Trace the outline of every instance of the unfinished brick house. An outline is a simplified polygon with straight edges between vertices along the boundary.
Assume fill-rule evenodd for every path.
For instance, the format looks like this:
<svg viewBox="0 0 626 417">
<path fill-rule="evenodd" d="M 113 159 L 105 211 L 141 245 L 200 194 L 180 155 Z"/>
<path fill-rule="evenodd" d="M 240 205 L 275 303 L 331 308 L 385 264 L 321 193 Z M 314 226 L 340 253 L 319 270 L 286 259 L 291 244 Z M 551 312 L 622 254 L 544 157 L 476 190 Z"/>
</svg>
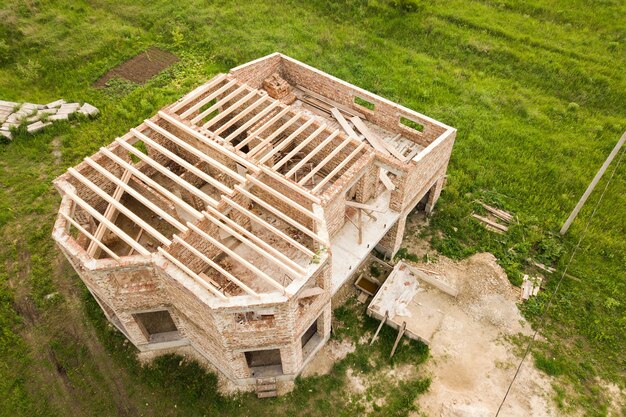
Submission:
<svg viewBox="0 0 626 417">
<path fill-rule="evenodd" d="M 455 129 L 340 80 L 286 56 L 276 53 L 220 74 L 54 180 L 63 198 L 52 236 L 111 321 L 144 354 L 153 355 L 180 349 L 191 351 L 217 369 L 221 377 L 241 386 L 255 385 L 259 378 L 294 379 L 330 336 L 331 298 L 347 281 L 374 248 L 391 256 L 400 248 L 408 212 L 419 206 L 429 213 L 440 194 L 456 133 Z"/>
</svg>

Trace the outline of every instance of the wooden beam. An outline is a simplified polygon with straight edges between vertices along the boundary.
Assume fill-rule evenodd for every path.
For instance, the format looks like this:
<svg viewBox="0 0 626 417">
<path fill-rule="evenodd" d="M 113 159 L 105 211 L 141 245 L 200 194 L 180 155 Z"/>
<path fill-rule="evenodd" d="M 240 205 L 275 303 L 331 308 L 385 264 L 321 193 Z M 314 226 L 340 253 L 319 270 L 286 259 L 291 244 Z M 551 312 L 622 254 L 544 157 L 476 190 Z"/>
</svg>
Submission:
<svg viewBox="0 0 626 417">
<path fill-rule="evenodd" d="M 262 226 L 273 233 L 292 245 L 302 252 L 311 257 L 315 256 L 315 253 L 283 232 L 253 213 L 226 197 L 221 198 L 229 204 L 229 205 L 248 217 L 252 221 Z"/>
<path fill-rule="evenodd" d="M 314 169 L 310 171 L 307 175 L 298 182 L 300 185 L 306 184 L 307 181 L 314 177 L 314 175 L 318 172 L 332 159 L 346 146 L 351 142 L 348 138 L 340 144 L 328 155 L 319 163 L 318 163 Z"/>
<path fill-rule="evenodd" d="M 179 260 L 162 248 L 160 247 L 156 249 L 167 259 L 192 278 L 202 286 L 213 294 L 222 299 L 226 300 L 229 298 L 204 280 L 197 274 L 190 269 Z"/>
<path fill-rule="evenodd" d="M 218 264 L 209 258 L 204 254 L 194 247 L 185 241 L 179 236 L 175 234 L 174 241 L 180 244 L 204 262 L 220 273 L 247 293 L 254 296 L 259 296 L 259 294 L 234 276 Z M 199 274 L 197 275 L 202 278 Z"/>
<path fill-rule="evenodd" d="M 247 197 L 273 214 L 307 235 L 323 245 L 329 246 L 329 243 L 324 240 L 320 237 L 313 231 L 309 229 L 297 221 L 278 210 L 268 203 L 244 189 L 244 188 L 238 185 L 234 187 Z"/>
<path fill-rule="evenodd" d="M 304 140 L 300 143 L 290 152 L 278 162 L 272 166 L 272 170 L 277 170 L 292 158 L 292 157 L 299 152 L 322 132 L 326 129 L 326 124 L 323 124 L 311 134 Z"/>
<path fill-rule="evenodd" d="M 313 213 L 313 211 L 292 200 L 288 197 L 274 189 L 269 186 L 251 175 L 247 175 L 247 179 L 252 183 L 281 201 L 285 202 L 287 204 L 297 210 L 301 213 L 315 221 L 322 221 L 324 219 Z"/>
<path fill-rule="evenodd" d="M 370 144 L 377 150 L 381 152 L 386 155 L 390 154 L 389 152 L 382 143 L 382 141 L 375 135 L 374 135 L 359 117 L 354 117 L 350 119 L 354 125 L 361 133 Z"/>
<path fill-rule="evenodd" d="M 405 158 L 402 153 L 397 150 L 396 149 L 392 144 L 388 143 L 381 139 L 380 141 L 379 141 L 381 145 L 383 145 L 386 150 L 397 159 L 404 162 Z"/>
<path fill-rule="evenodd" d="M 206 129 L 210 129 L 214 124 L 223 119 L 239 108 L 254 96 L 258 94 L 258 90 L 252 90 L 247 94 L 243 97 L 222 111 L 218 114 L 202 125 L 202 127 Z M 213 132 L 217 135 L 219 132 Z"/>
<path fill-rule="evenodd" d="M 138 251 L 141 255 L 150 255 L 150 252 L 133 239 L 127 234 L 92 207 L 73 192 L 65 188 L 63 191 L 77 204 L 99 221 L 105 224 L 107 228 L 117 235 L 121 239 L 131 247 Z"/>
<path fill-rule="evenodd" d="M 96 240 L 100 240 L 104 235 L 106 228 L 104 224 L 100 223 L 97 227 L 95 232 L 95 236 Z M 115 212 L 115 207 L 109 203 L 104 213 L 105 218 L 111 220 Z M 97 253 L 97 246 L 94 242 L 90 242 L 90 244 L 87 249 L 87 253 L 91 256 L 96 257 Z M 123 195 L 124 190 L 118 185 L 115 190 L 113 194 L 113 199 L 120 200 Z M 121 182 L 126 183 L 129 181 L 132 175 L 128 170 L 124 170 L 121 177 Z"/>
<path fill-rule="evenodd" d="M 85 229 L 78 223 L 69 216 L 62 212 L 59 212 L 59 214 L 72 224 L 75 228 L 103 250 L 108 254 L 114 259 L 119 261 L 120 257 L 111 250 L 99 240 Z"/>
<path fill-rule="evenodd" d="M 288 106 L 285 106 L 279 113 L 274 116 L 268 121 L 252 132 L 250 132 L 245 140 L 236 145 L 235 149 L 240 150 L 257 136 L 266 130 L 280 119 L 292 109 Z"/>
<path fill-rule="evenodd" d="M 288 171 L 285 175 L 288 178 L 295 174 L 300 168 L 312 158 L 322 149 L 332 141 L 336 137 L 340 134 L 340 130 L 335 130 L 323 141 L 314 148 L 310 153 L 297 164 Z"/>
<path fill-rule="evenodd" d="M 157 206 L 136 190 L 128 185 L 91 159 L 90 157 L 84 158 L 85 162 L 95 169 L 101 174 L 133 197 L 145 206 L 164 219 L 173 226 L 177 228 L 179 231 L 184 232 L 188 230 L 186 227 L 175 218 Z"/>
<path fill-rule="evenodd" d="M 247 107 L 237 115 L 233 117 L 213 132 L 217 135 L 219 135 L 226 130 L 232 126 L 270 98 L 268 95 L 261 95 L 260 98 Z"/>
<path fill-rule="evenodd" d="M 387 320 L 388 318 L 388 311 L 386 311 L 384 316 L 373 337 L 370 343 L 370 346 L 373 345 L 373 344 L 376 340 L 380 331 Z"/>
<path fill-rule="evenodd" d="M 356 133 L 348 123 L 341 113 L 337 108 L 332 108 L 331 113 L 333 116 L 339 123 L 342 128 L 346 133 L 349 137 L 353 138 L 360 141 L 362 140 Z"/>
<path fill-rule="evenodd" d="M 226 103 L 238 95 L 245 91 L 249 87 L 245 84 L 243 84 L 237 88 L 233 91 L 202 112 L 190 120 L 194 124 L 195 124 L 202 120 L 213 112 L 221 107 Z"/>
<path fill-rule="evenodd" d="M 229 135 L 224 139 L 226 142 L 230 142 L 236 137 L 266 115 L 274 109 L 282 104 L 279 100 L 274 100 L 270 105 L 265 108 Z"/>
<path fill-rule="evenodd" d="M 278 144 L 269 152 L 260 158 L 259 162 L 264 163 L 272 157 L 278 152 L 285 148 L 287 146 L 299 135 L 303 132 L 314 122 L 313 117 L 305 122 L 298 128 L 286 138 Z"/>
<path fill-rule="evenodd" d="M 406 321 L 403 321 L 401 328 L 399 330 L 398 335 L 393 346 L 392 350 L 390 354 L 390 358 L 393 357 L 394 354 L 401 339 L 405 332 L 406 328 Z"/>
<path fill-rule="evenodd" d="M 70 167 L 68 171 L 71 175 L 104 200 L 111 204 L 119 211 L 126 216 L 141 228 L 148 232 L 152 236 L 165 245 L 171 245 L 171 240 L 166 237 L 136 214 L 104 191 L 99 187 L 75 169 Z"/>
<path fill-rule="evenodd" d="M 159 111 L 158 115 L 163 119 L 199 140 L 203 143 L 227 157 L 234 160 L 252 172 L 258 173 L 261 170 L 253 164 L 253 163 L 238 155 L 234 152 L 215 142 L 207 138 L 203 135 L 172 116 L 163 111 Z"/>
<path fill-rule="evenodd" d="M 169 110 L 173 112 L 176 112 L 189 103 L 224 80 L 226 78 L 226 74 L 219 74 L 207 83 L 204 84 L 198 87 L 183 97 L 179 102 L 174 104 Z"/>
<path fill-rule="evenodd" d="M 318 192 L 324 185 L 338 174 L 342 168 L 344 168 L 362 149 L 367 145 L 363 142 L 357 147 L 339 164 L 323 179 L 313 188 L 312 192 Z"/>
<path fill-rule="evenodd" d="M 149 128 L 162 135 L 174 143 L 215 168 L 220 170 L 232 178 L 239 182 L 244 182 L 245 180 L 241 175 L 229 167 L 211 157 L 194 146 L 186 142 L 170 132 L 149 120 L 145 120 L 144 122 Z"/>
<path fill-rule="evenodd" d="M 384 211 L 365 204 L 352 201 L 347 201 L 344 203 L 348 206 L 360 209 L 363 209 L 371 211 L 383 213 Z"/>
<path fill-rule="evenodd" d="M 234 191 L 233 190 L 189 162 L 156 142 L 136 129 L 132 128 L 130 131 L 138 138 L 145 142 L 145 143 L 192 173 L 215 188 L 223 193 L 230 194 Z"/>
<path fill-rule="evenodd" d="M 271 134 L 259 144 L 254 148 L 248 152 L 248 156 L 254 156 L 260 151 L 264 148 L 275 138 L 279 135 L 290 126 L 294 123 L 302 116 L 302 112 L 298 112 L 290 119 L 282 125 Z"/>
<path fill-rule="evenodd" d="M 358 209 L 357 212 L 358 232 L 358 244 L 361 245 L 363 240 L 363 233 L 362 228 L 363 230 L 362 215 L 362 209 Z"/>
<path fill-rule="evenodd" d="M 379 171 L 379 177 L 381 181 L 386 188 L 387 190 L 392 191 L 396 188 L 391 179 L 387 176 L 388 171 L 382 168 Z"/>
<path fill-rule="evenodd" d="M 188 222 L 187 226 L 204 239 L 218 248 L 259 277 L 263 278 L 267 283 L 284 293 L 285 289 L 283 286 L 257 267 L 242 257 L 196 226 Z"/>
<path fill-rule="evenodd" d="M 302 86 L 298 85 L 297 87 L 301 90 L 307 95 L 316 99 L 319 101 L 323 102 L 330 108 L 334 107 L 340 110 L 349 115 L 354 116 L 358 116 L 364 118 L 366 117 L 362 113 L 357 111 L 352 108 L 348 107 L 336 102 L 333 100 L 313 91 Z"/>
<path fill-rule="evenodd" d="M 300 278 L 303 274 L 304 270 L 296 264 L 301 271 L 297 271 L 280 260 L 276 256 L 271 254 L 257 243 L 248 239 L 225 223 L 229 223 L 226 219 L 230 220 L 231 224 L 236 224 L 215 209 L 208 209 L 212 214 L 222 220 L 222 222 L 205 212 L 205 217 L 214 224 L 238 240 L 258 254 L 281 269 L 285 271 L 294 278 Z"/>
<path fill-rule="evenodd" d="M 101 148 L 100 151 L 123 168 L 129 170 L 130 172 L 149 186 L 153 188 L 165 196 L 169 200 L 182 207 L 190 214 L 198 219 L 203 218 L 200 212 L 166 189 L 130 164 L 114 154 L 106 148 Z M 197 189 L 178 177 L 177 177 L 181 184 L 185 183 L 190 187 L 198 191 Z M 133 146 L 128 145 L 130 148 L 135 149 Z M 118 141 L 121 145 L 122 140 Z M 207 198 L 209 197 L 201 193 Z M 165 171 L 168 171 L 164 168 Z"/>
<path fill-rule="evenodd" d="M 181 118 L 185 119 L 206 104 L 230 88 L 237 84 L 237 80 L 233 79 L 215 91 L 192 106 L 180 115 Z"/>
<path fill-rule="evenodd" d="M 321 204 L 321 200 L 317 197 L 310 193 L 309 191 L 284 177 L 271 169 L 265 166 L 261 166 L 262 172 L 272 178 L 284 185 L 290 188 L 304 197 L 317 204 Z"/>
</svg>

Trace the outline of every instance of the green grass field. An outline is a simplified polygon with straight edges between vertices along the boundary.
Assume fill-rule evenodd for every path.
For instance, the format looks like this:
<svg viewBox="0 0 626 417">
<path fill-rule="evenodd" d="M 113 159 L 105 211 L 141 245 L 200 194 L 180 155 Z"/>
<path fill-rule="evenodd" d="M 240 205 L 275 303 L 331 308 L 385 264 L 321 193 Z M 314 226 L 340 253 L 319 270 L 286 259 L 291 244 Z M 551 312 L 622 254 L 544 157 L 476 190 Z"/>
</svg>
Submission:
<svg viewBox="0 0 626 417">
<path fill-rule="evenodd" d="M 215 395 L 215 378 L 179 358 L 167 357 L 144 369 L 133 359 L 133 351 L 108 326 L 73 271 L 56 250 L 49 235 L 60 198 L 50 183 L 54 177 L 217 73 L 277 50 L 459 129 L 446 184 L 431 225 L 432 244 L 444 255 L 461 258 L 477 251 L 492 251 L 515 284 L 524 272 L 532 272 L 528 259 L 550 264 L 562 271 L 610 174 L 604 177 L 565 239 L 558 236 L 558 229 L 626 127 L 626 3 L 620 0 L 527 0 L 434 1 L 382 0 L 247 2 L 68 0 L 5 0 L 0 6 L 0 100 L 46 102 L 61 99 L 91 102 L 103 111 L 99 119 L 59 123 L 37 135 L 19 134 L 12 143 L 0 145 L 0 416 L 111 415 L 229 415 L 363 415 L 344 389 L 347 366 L 374 376 L 384 360 L 368 365 L 367 356 L 381 354 L 361 348 L 335 367 L 329 376 L 300 380 L 293 394 L 261 403 L 250 396 L 225 398 Z M 565 413 L 606 416 L 610 400 L 605 383 L 626 387 L 626 163 L 620 165 L 555 300 L 542 333 L 546 340 L 536 344 L 532 357 L 541 369 L 556 377 L 554 397 Z M 181 61 L 144 85 L 120 82 L 102 91 L 90 86 L 104 72 L 154 44 L 179 56 Z M 386 395 L 385 407 L 368 411 L 377 416 L 408 415 L 417 396 L 428 387 L 429 380 L 416 379 L 370 395 Z M 514 213 L 520 221 L 505 235 L 493 235 L 471 219 L 478 198 Z M 523 307 L 525 315 L 535 323 L 559 277 L 548 275 L 547 290 Z M 348 307 L 337 314 L 353 330 L 337 337 L 354 337 L 372 323 L 359 321 L 363 311 Z M 411 346 L 397 361 L 420 363 L 427 359 L 422 346 Z"/>
</svg>

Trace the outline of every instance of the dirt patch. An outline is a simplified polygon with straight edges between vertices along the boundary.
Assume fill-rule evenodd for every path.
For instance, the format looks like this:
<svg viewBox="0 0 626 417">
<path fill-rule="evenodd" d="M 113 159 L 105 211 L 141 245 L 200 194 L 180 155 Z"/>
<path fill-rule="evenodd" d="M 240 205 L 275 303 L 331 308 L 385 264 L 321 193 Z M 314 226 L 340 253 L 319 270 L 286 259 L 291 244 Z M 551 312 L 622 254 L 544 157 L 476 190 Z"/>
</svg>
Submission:
<svg viewBox="0 0 626 417">
<path fill-rule="evenodd" d="M 141 84 L 148 80 L 163 70 L 179 60 L 176 56 L 168 52 L 155 47 L 150 48 L 116 67 L 112 69 L 98 79 L 94 84 L 95 87 L 105 87 L 107 83 L 111 78 L 120 77 L 136 83 Z"/>
<path fill-rule="evenodd" d="M 302 378 L 314 375 L 324 375 L 329 373 L 335 363 L 345 358 L 350 353 L 354 352 L 356 348 L 352 342 L 348 340 L 337 341 L 335 338 L 326 343 L 323 347 L 307 365 L 301 373 Z"/>
<path fill-rule="evenodd" d="M 496 411 L 520 360 L 515 353 L 516 347 L 507 341 L 514 335 L 531 335 L 531 330 L 517 308 L 518 291 L 509 282 L 504 272 L 498 265 L 495 257 L 488 253 L 481 253 L 459 263 L 440 256 L 436 263 L 414 264 L 435 272 L 459 289 L 459 297 L 441 296 L 440 309 L 444 314 L 440 327 L 433 335 L 430 348 L 431 358 L 425 371 L 433 378 L 430 390 L 417 401 L 420 408 L 428 416 L 457 417 L 492 416 Z M 532 361 L 526 361 L 503 408 L 502 415 L 511 416 L 554 416 L 558 414 L 551 398 L 554 394 L 551 387 L 551 379 L 536 369 Z"/>
</svg>

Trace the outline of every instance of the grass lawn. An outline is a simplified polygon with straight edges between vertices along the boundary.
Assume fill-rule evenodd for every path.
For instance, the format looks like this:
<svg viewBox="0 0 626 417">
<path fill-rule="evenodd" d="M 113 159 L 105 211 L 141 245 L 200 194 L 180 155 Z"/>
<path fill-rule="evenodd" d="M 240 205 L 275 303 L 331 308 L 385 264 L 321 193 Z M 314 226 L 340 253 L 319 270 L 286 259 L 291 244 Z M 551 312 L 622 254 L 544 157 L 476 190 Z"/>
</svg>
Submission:
<svg viewBox="0 0 626 417">
<path fill-rule="evenodd" d="M 376 0 L 260 2 L 129 0 L 5 0 L 0 6 L 0 99 L 44 103 L 60 99 L 92 102 L 103 113 L 98 119 L 58 123 L 37 135 L 19 134 L 12 143 L 0 147 L 0 415 L 194 415 L 381 415 L 406 415 L 429 382 L 420 378 L 363 395 L 385 395 L 384 406 L 364 411 L 345 389 L 347 367 L 374 376 L 386 363 L 376 349 L 359 348 L 327 376 L 299 381 L 294 393 L 276 400 L 258 402 L 251 396 L 224 398 L 214 395 L 215 378 L 177 357 L 166 357 L 146 369 L 139 367 L 124 340 L 110 330 L 74 272 L 54 248 L 50 233 L 60 199 L 50 180 L 216 73 L 277 50 L 459 129 L 446 185 L 429 230 L 436 250 L 458 259 L 478 251 L 492 251 L 515 283 L 520 283 L 523 272 L 533 272 L 528 258 L 549 264 L 562 271 L 614 166 L 603 179 L 565 238 L 558 236 L 558 229 L 626 127 L 626 3 L 619 0 L 588 2 L 580 0 L 477 0 Z M 626 202 L 626 162 L 619 167 L 554 302 L 532 358 L 541 369 L 556 377 L 556 399 L 564 411 L 605 416 L 610 399 L 605 386 L 610 382 L 626 388 Z M 144 85 L 118 81 L 105 90 L 90 87 L 105 71 L 155 44 L 179 56 L 179 62 Z M 471 218 L 478 198 L 516 214 L 519 220 L 506 235 L 491 234 Z M 359 319 L 363 312 L 350 305 L 337 313 L 349 329 L 336 337 L 356 338 L 373 324 Z M 535 323 L 558 279 L 549 275 L 546 290 L 524 306 L 524 313 Z M 421 363 L 427 355 L 422 346 L 412 345 L 395 361 Z"/>
</svg>

